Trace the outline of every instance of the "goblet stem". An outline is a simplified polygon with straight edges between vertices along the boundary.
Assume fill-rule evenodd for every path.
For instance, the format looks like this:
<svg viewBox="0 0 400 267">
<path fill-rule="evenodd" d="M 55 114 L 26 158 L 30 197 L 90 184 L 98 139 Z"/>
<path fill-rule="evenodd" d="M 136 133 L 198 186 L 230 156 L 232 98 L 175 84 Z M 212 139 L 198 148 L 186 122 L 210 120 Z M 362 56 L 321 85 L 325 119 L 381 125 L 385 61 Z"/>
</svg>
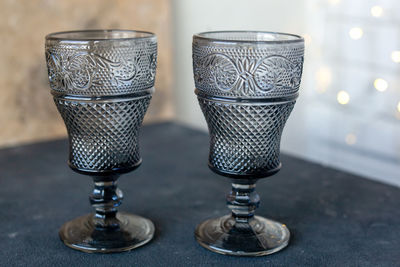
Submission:
<svg viewBox="0 0 400 267">
<path fill-rule="evenodd" d="M 96 229 L 118 229 L 120 226 L 119 221 L 116 217 L 118 210 L 118 206 L 120 206 L 122 201 L 123 197 L 122 191 L 117 187 L 117 179 L 120 177 L 117 175 L 104 177 L 102 176 L 94 176 L 93 178 L 95 185 L 94 189 L 92 193 L 89 198 L 91 204 L 95 209 L 93 221 Z"/>
<path fill-rule="evenodd" d="M 261 201 L 255 189 L 257 179 L 232 179 L 232 191 L 227 195 L 227 206 L 232 211 L 231 215 L 210 219 L 198 225 L 195 232 L 195 236 L 200 245 L 217 253 L 240 256 L 260 256 L 270 254 L 280 250 L 288 244 L 290 234 L 286 226 L 278 222 L 255 215 L 255 211 Z"/>
<path fill-rule="evenodd" d="M 62 241 L 69 247 L 86 252 L 98 252 L 105 253 L 125 251 L 138 247 L 150 241 L 154 234 L 154 226 L 151 221 L 142 217 L 127 213 L 117 212 L 123 198 L 122 192 L 117 186 L 118 173 L 109 175 L 101 175 L 93 176 L 94 184 L 94 189 L 89 198 L 91 204 L 95 210 L 95 212 L 77 218 L 64 224 L 61 228 L 59 234 Z"/>
<path fill-rule="evenodd" d="M 227 204 L 228 208 L 232 210 L 232 216 L 237 223 L 248 223 L 254 216 L 255 210 L 259 207 L 260 199 L 258 194 L 255 190 L 257 180 L 243 180 L 233 179 L 232 182 L 232 189 L 227 196 Z"/>
</svg>

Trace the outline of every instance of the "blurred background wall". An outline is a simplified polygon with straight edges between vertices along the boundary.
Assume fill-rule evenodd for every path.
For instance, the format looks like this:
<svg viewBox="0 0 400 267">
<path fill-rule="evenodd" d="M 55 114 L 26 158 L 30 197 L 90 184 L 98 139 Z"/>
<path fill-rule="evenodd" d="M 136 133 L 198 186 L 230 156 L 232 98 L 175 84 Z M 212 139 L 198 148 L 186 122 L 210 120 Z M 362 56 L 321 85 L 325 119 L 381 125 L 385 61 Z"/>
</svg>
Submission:
<svg viewBox="0 0 400 267">
<path fill-rule="evenodd" d="M 172 120 L 206 131 L 206 125 L 194 94 L 191 54 L 192 33 L 215 30 L 255 30 L 289 32 L 303 35 L 306 43 L 305 65 L 299 99 L 284 131 L 281 148 L 284 152 L 371 178 L 400 186 L 400 15 L 400 1 L 394 0 L 163 0 L 98 0 L 76 1 L 34 0 L 28 1 L 0 0 L 0 90 L 0 147 L 39 140 L 65 136 L 66 132 L 62 121 L 52 101 L 48 85 L 44 54 L 44 36 L 51 32 L 76 29 L 115 28 L 144 30 L 156 32 L 159 42 L 158 65 L 156 80 L 156 91 L 144 122 Z"/>
<path fill-rule="evenodd" d="M 51 32 L 79 29 L 117 28 L 143 30 L 154 32 L 158 35 L 158 65 L 156 81 L 157 94 L 155 94 L 145 120 L 152 121 L 171 119 L 172 115 L 171 93 L 172 75 L 171 16 L 170 3 L 166 0 L 118 0 L 114 1 L 104 0 L 60 0 L 0 0 L 0 87 L 1 91 L 0 102 L 0 147 L 58 137 L 66 135 L 66 130 L 53 102 L 48 83 L 47 72 L 44 55 L 44 41 L 45 35 Z"/>
</svg>

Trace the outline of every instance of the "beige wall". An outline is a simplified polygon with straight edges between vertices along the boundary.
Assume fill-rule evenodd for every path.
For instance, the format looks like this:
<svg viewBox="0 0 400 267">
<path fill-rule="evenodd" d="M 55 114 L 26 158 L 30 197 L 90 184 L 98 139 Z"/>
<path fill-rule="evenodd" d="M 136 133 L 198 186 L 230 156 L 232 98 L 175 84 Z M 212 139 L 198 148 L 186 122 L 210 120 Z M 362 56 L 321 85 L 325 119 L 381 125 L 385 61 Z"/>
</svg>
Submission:
<svg viewBox="0 0 400 267">
<path fill-rule="evenodd" d="M 44 54 L 44 36 L 50 32 L 79 29 L 114 28 L 144 30 L 153 32 L 157 34 L 159 43 L 158 64 L 156 83 L 156 92 L 144 121 L 150 121 L 168 119 L 172 117 L 171 96 L 172 75 L 171 70 L 171 16 L 169 0 L 121 0 L 117 1 L 99 0 L 66 0 L 62 1 L 42 0 L 19 1 L 3 0 L 0 3 L 0 106 L 0 147 L 22 143 L 58 137 L 67 135 L 62 121 L 53 103 L 49 90 Z"/>
</svg>

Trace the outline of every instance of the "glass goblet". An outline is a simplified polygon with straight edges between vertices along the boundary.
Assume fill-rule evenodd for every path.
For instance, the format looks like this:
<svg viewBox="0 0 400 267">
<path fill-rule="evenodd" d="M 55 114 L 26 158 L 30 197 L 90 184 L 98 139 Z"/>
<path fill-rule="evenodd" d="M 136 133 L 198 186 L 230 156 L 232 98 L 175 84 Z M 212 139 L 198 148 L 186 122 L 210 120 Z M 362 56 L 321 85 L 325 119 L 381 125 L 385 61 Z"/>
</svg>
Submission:
<svg viewBox="0 0 400 267">
<path fill-rule="evenodd" d="M 283 128 L 294 106 L 298 94 L 303 66 L 304 42 L 300 36 L 280 33 L 241 31 L 225 31 L 221 32 L 207 32 L 193 35 L 193 66 L 196 91 L 199 103 L 208 125 L 210 137 L 209 167 L 218 174 L 231 178 L 233 188 L 227 197 L 227 205 L 232 211 L 231 215 L 208 220 L 198 225 L 195 234 L 197 241 L 204 247 L 217 253 L 233 255 L 258 256 L 270 254 L 280 250 L 288 244 L 290 236 L 289 230 L 284 224 L 255 215 L 255 211 L 259 204 L 259 196 L 255 190 L 256 180 L 275 174 L 281 168 L 280 157 L 280 141 Z"/>
<path fill-rule="evenodd" d="M 123 198 L 121 190 L 117 186 L 117 180 L 120 175 L 136 169 L 141 163 L 138 140 L 138 132 L 153 93 L 156 68 L 157 48 L 157 40 L 154 34 L 146 32 L 123 30 L 89 30 L 53 33 L 46 36 L 45 48 L 49 80 L 55 103 L 66 125 L 69 139 L 69 165 L 72 170 L 82 174 L 92 176 L 95 184 L 90 200 L 95 212 L 75 219 L 64 224 L 59 233 L 61 240 L 69 247 L 86 252 L 116 252 L 129 250 L 149 242 L 154 234 L 154 225 L 150 220 L 133 214 L 116 212 Z"/>
</svg>

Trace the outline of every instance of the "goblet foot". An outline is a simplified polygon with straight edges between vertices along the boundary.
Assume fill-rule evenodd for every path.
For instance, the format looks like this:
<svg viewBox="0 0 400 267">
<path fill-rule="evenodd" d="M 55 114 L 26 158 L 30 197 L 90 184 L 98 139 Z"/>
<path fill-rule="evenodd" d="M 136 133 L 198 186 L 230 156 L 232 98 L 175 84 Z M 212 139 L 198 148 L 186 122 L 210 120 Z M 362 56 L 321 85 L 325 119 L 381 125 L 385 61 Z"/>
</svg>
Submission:
<svg viewBox="0 0 400 267">
<path fill-rule="evenodd" d="M 245 222 L 239 222 L 233 217 L 229 215 L 218 218 L 210 219 L 198 225 L 195 232 L 195 236 L 200 245 L 214 252 L 222 254 L 238 256 L 261 256 L 271 254 L 281 250 L 288 245 L 290 237 L 290 233 L 288 229 L 284 224 L 258 216 L 257 215 Z"/>
<path fill-rule="evenodd" d="M 127 251 L 143 245 L 149 242 L 152 238 L 154 234 L 154 225 L 150 220 L 136 215 L 118 212 L 116 216 L 116 222 L 118 226 L 112 229 L 97 228 L 93 219 L 95 214 L 88 214 L 77 218 L 64 224 L 59 231 L 59 235 L 64 244 L 71 248 L 85 252 L 92 252 L 107 253 Z"/>
</svg>

